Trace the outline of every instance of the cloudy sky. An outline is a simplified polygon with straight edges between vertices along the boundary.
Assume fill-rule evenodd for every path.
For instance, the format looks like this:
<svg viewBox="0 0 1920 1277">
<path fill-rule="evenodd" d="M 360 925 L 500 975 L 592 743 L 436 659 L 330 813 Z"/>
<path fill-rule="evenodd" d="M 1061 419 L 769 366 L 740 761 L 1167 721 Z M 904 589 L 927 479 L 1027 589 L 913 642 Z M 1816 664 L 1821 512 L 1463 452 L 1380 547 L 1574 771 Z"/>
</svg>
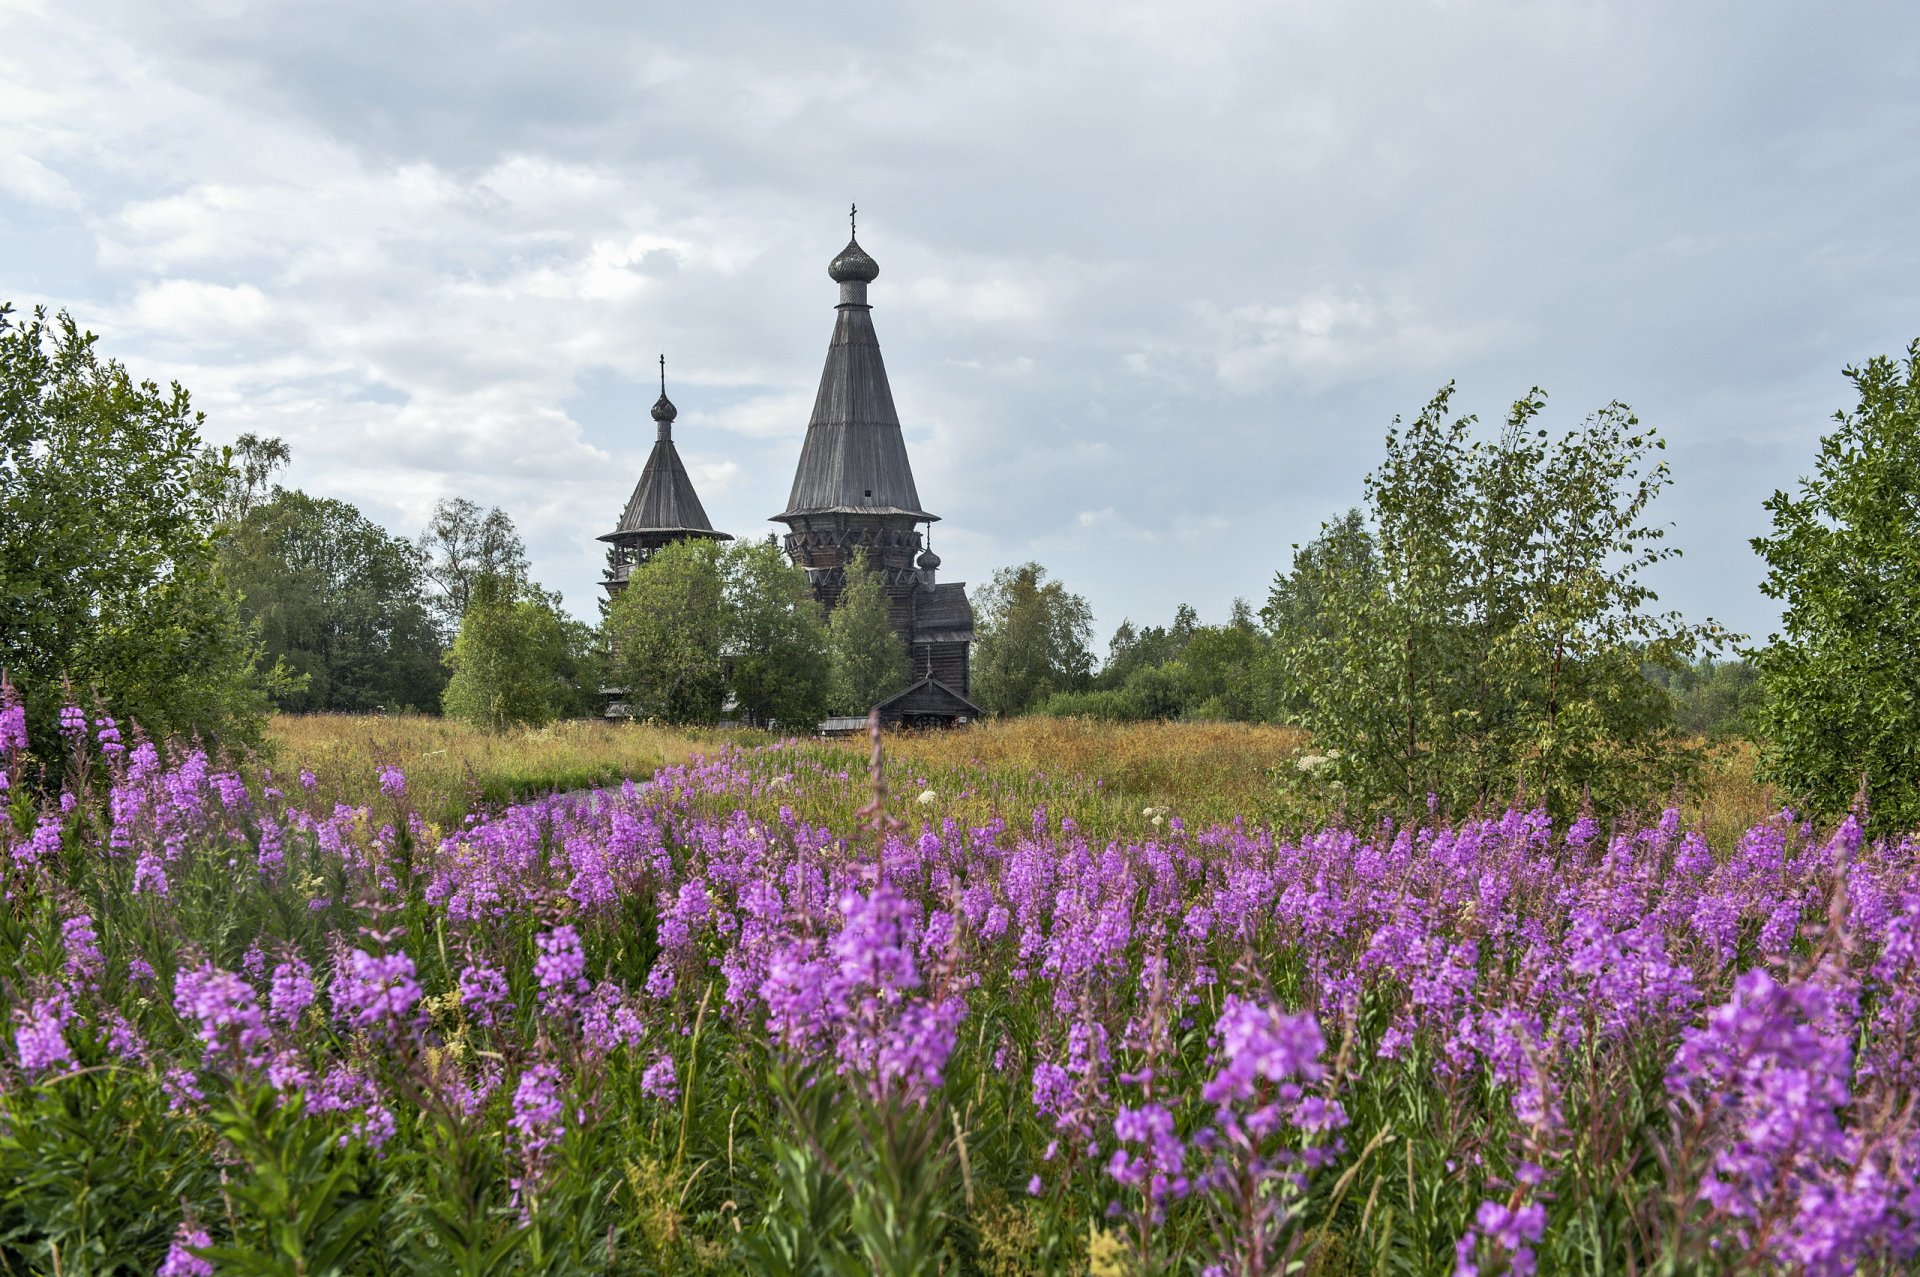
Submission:
<svg viewBox="0 0 1920 1277">
<path fill-rule="evenodd" d="M 1236 594 L 1259 601 L 1295 543 L 1355 500 L 1389 423 L 1456 377 L 1461 405 L 1493 421 L 1532 384 L 1549 390 L 1554 425 L 1620 398 L 1669 437 L 1674 485 L 1655 508 L 1686 555 L 1657 576 L 1664 603 L 1758 633 L 1774 621 L 1747 538 L 1765 529 L 1761 500 L 1805 471 L 1831 413 L 1849 399 L 1840 369 L 1920 336 L 1920 5 L 1897 3 L 1085 2 L 653 4 L 0 0 L 0 299 L 67 307 L 137 372 L 191 388 L 217 441 L 255 430 L 290 442 L 293 485 L 341 498 L 409 537 L 442 495 L 505 507 L 527 535 L 537 576 L 591 617 L 602 547 L 651 444 L 654 357 L 667 353 L 681 448 L 716 527 L 759 536 L 785 501 L 833 316 L 826 262 L 844 244 L 849 200 L 882 273 L 871 295 L 921 494 L 950 580 L 1035 558 L 1094 604 L 1101 643 L 1122 616 L 1163 622 L 1181 600 L 1219 620 Z"/>
</svg>

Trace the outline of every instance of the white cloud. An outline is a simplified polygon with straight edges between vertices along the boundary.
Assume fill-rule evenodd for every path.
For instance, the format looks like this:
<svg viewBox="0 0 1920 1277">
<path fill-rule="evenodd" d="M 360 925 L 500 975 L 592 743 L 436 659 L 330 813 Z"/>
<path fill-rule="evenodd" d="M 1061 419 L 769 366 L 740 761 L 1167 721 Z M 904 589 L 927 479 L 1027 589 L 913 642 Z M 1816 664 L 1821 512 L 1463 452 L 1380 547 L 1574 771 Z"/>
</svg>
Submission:
<svg viewBox="0 0 1920 1277">
<path fill-rule="evenodd" d="M 135 324 L 155 332 L 186 330 L 201 339 L 229 338 L 266 320 L 271 312 L 267 297 L 253 284 L 230 286 L 194 280 L 170 279 L 143 288 L 132 300 L 132 319 Z"/>
</svg>

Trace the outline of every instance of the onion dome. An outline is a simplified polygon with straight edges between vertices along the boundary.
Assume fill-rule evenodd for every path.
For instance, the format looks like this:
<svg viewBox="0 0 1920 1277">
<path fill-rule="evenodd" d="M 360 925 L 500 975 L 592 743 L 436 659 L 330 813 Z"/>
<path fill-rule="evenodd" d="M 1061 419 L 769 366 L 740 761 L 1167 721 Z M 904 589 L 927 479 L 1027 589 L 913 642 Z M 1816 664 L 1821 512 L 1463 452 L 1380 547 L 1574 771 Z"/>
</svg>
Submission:
<svg viewBox="0 0 1920 1277">
<path fill-rule="evenodd" d="M 652 420 L 662 425 L 669 425 L 677 418 L 677 410 L 675 406 L 663 391 L 659 398 L 653 406 L 651 412 Z"/>
<path fill-rule="evenodd" d="M 873 281 L 879 273 L 877 262 L 860 247 L 856 239 L 850 239 L 849 244 L 829 264 L 829 276 L 836 283 L 860 282 L 865 283 Z"/>
<path fill-rule="evenodd" d="M 917 566 L 922 569 L 931 570 L 936 569 L 941 565 L 942 559 L 929 548 L 922 551 L 916 559 Z"/>
</svg>

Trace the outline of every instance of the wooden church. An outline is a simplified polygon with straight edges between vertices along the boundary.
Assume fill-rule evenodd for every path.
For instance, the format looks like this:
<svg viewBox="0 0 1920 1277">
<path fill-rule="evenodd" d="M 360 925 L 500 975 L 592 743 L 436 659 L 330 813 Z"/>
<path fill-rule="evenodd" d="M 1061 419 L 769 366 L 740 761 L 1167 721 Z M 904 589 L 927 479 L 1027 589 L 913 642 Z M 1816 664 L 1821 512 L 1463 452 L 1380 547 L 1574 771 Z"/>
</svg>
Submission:
<svg viewBox="0 0 1920 1277">
<path fill-rule="evenodd" d="M 828 275 L 840 288 L 834 328 L 786 508 L 772 519 L 787 526 L 784 549 L 807 576 L 814 596 L 827 611 L 836 606 L 850 561 L 863 548 L 873 569 L 881 574 L 892 624 L 910 656 L 911 681 L 877 706 L 884 723 L 920 727 L 966 723 L 981 715 L 969 698 L 973 613 L 963 583 L 937 581 L 940 559 L 926 544 L 921 528 L 939 517 L 922 508 L 866 296 L 879 266 L 857 243 L 857 233 L 828 266 Z M 662 393 L 652 412 L 658 426 L 656 443 L 617 529 L 601 538 L 612 545 L 605 585 L 611 594 L 624 586 L 631 570 L 662 545 L 688 537 L 726 538 L 711 527 L 671 439 L 674 407 L 665 394 L 663 360 Z"/>
</svg>

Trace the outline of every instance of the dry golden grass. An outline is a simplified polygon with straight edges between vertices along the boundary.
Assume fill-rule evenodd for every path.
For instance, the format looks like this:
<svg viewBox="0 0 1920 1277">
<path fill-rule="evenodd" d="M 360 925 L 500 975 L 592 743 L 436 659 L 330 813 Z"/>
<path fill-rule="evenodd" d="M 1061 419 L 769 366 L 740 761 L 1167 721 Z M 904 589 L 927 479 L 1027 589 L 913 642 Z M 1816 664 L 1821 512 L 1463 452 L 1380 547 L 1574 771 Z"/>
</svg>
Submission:
<svg viewBox="0 0 1920 1277">
<path fill-rule="evenodd" d="M 1076 784 L 1089 799 L 1102 798 L 1120 809 L 1167 805 L 1191 823 L 1259 817 L 1272 806 L 1275 770 L 1302 752 L 1307 736 L 1297 729 L 1238 723 L 1102 723 L 1087 719 L 1030 717 L 986 722 L 958 731 L 889 734 L 886 743 L 887 754 L 900 768 L 922 772 L 987 772 L 1003 779 L 1032 776 Z M 870 746 L 863 735 L 834 742 L 862 758 Z"/>
<path fill-rule="evenodd" d="M 1300 781 L 1292 762 L 1307 749 L 1308 737 L 1298 729 L 1234 723 L 1111 723 L 1035 717 L 987 722 L 953 732 L 890 733 L 886 739 L 888 769 L 902 814 L 931 817 L 905 800 L 925 783 L 943 795 L 937 811 L 971 823 L 997 816 L 1019 824 L 1039 805 L 1058 816 L 1071 815 L 1092 835 L 1143 829 L 1142 809 L 1163 807 L 1192 825 L 1234 821 L 1298 823 L 1303 809 L 1287 795 Z M 495 734 L 453 720 L 420 716 L 282 715 L 269 726 L 278 768 L 288 780 L 299 767 L 313 768 L 327 797 L 356 804 L 374 801 L 381 766 L 398 765 L 407 775 L 410 798 L 426 817 L 449 824 L 471 810 L 555 791 L 609 784 L 733 744 L 751 746 L 771 739 L 755 732 L 583 721 Z M 1701 790 L 1683 802 L 1684 816 L 1718 847 L 1731 847 L 1742 831 L 1778 810 L 1773 794 L 1755 780 L 1755 750 L 1742 741 L 1715 749 Z M 864 735 L 805 743 L 800 750 L 849 773 L 847 811 L 863 800 L 867 739 Z"/>
<path fill-rule="evenodd" d="M 1758 752 L 1751 741 L 1737 740 L 1712 747 L 1699 794 L 1681 805 L 1686 823 L 1700 829 L 1714 848 L 1731 848 L 1742 832 L 1776 814 L 1782 805 L 1777 792 L 1757 779 Z"/>
<path fill-rule="evenodd" d="M 682 762 L 691 754 L 715 751 L 729 742 L 756 744 L 768 739 L 762 733 L 666 728 L 632 722 L 574 721 L 492 734 L 457 720 L 416 715 L 313 715 L 275 715 L 268 730 L 282 772 L 309 767 L 319 776 L 322 792 L 342 802 L 366 803 L 378 794 L 378 769 L 396 765 L 407 775 L 409 795 L 419 811 L 435 820 L 450 821 L 482 804 L 501 804 L 537 794 L 609 784 L 628 777 L 645 777 L 663 765 Z"/>
</svg>

